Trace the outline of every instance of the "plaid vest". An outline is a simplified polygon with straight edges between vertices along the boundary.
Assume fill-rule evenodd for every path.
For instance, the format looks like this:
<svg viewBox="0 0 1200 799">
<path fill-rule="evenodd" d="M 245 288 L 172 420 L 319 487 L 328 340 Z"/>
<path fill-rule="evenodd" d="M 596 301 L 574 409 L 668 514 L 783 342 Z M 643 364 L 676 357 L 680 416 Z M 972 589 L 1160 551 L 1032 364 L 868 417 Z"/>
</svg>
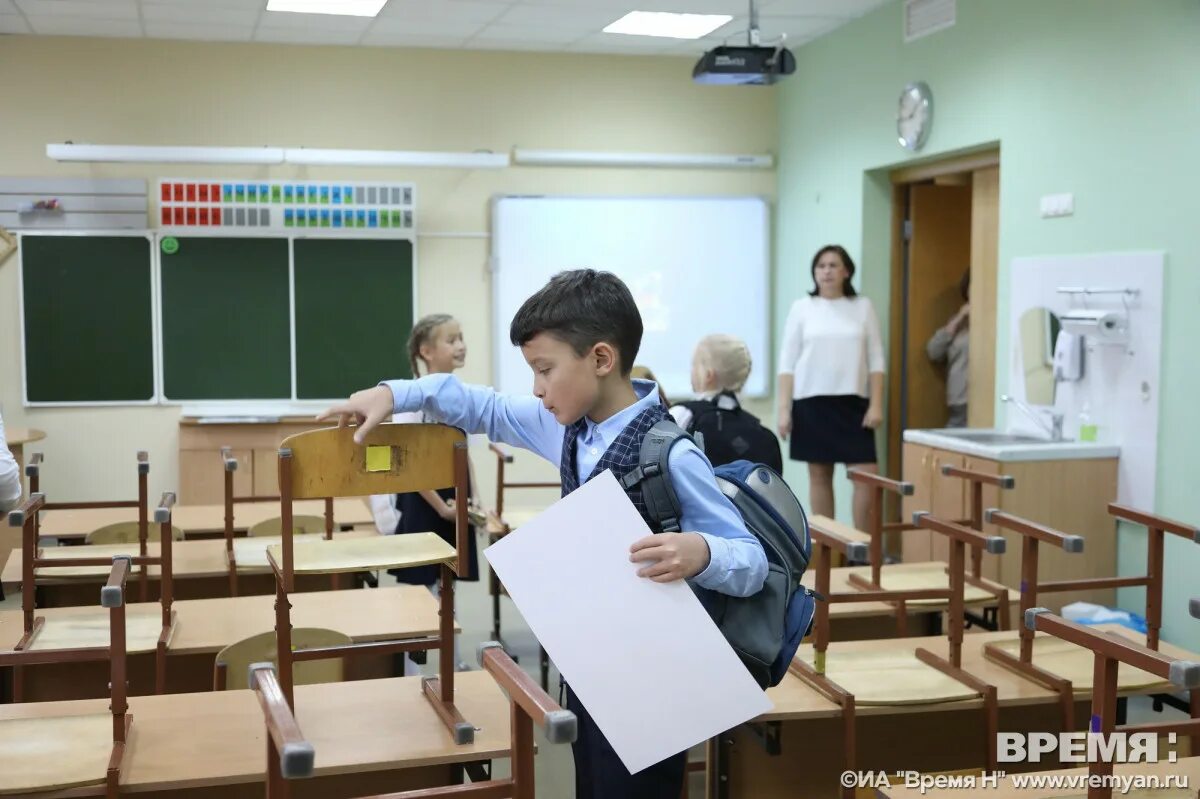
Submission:
<svg viewBox="0 0 1200 799">
<path fill-rule="evenodd" d="M 585 482 L 609 468 L 618 480 L 638 465 L 643 438 L 653 425 L 667 416 L 667 409 L 660 404 L 642 410 L 619 434 L 602 456 Z M 577 440 L 580 433 L 585 429 L 586 420 L 582 418 L 565 429 L 560 466 L 560 476 L 562 484 L 562 495 L 565 496 L 580 487 L 576 466 Z M 648 517 L 640 488 L 626 489 L 627 495 L 654 532 L 659 532 L 659 525 Z"/>
</svg>

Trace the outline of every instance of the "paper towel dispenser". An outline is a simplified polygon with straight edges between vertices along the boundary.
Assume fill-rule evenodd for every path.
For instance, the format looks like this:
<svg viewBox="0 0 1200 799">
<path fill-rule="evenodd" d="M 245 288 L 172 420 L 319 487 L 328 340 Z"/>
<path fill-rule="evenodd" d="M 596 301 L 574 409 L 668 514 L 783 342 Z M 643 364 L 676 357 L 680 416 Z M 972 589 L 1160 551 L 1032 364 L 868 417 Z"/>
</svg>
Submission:
<svg viewBox="0 0 1200 799">
<path fill-rule="evenodd" d="M 1063 330 L 1073 334 L 1087 337 L 1097 343 L 1118 344 L 1127 343 L 1129 338 L 1129 315 L 1123 311 L 1107 310 L 1072 309 L 1058 314 Z"/>
</svg>

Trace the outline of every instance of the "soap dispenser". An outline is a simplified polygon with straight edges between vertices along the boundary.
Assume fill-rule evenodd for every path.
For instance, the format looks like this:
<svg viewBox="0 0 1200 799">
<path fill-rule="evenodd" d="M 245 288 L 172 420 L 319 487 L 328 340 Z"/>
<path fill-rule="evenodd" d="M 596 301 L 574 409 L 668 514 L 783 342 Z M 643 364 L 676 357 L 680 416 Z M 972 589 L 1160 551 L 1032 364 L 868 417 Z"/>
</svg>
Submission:
<svg viewBox="0 0 1200 799">
<path fill-rule="evenodd" d="M 1098 435 L 1098 426 L 1094 421 L 1091 415 L 1089 403 L 1085 401 L 1079 414 L 1079 430 L 1078 437 L 1081 442 L 1093 442 L 1097 441 Z"/>
</svg>

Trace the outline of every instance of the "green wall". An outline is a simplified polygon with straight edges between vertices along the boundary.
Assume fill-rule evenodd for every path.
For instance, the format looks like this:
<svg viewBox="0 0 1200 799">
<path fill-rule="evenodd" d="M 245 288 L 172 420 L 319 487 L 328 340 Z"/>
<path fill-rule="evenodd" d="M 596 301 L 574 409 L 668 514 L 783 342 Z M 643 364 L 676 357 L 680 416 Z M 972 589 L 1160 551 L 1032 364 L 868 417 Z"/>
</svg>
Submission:
<svg viewBox="0 0 1200 799">
<path fill-rule="evenodd" d="M 1001 150 L 1001 183 L 997 365 L 1008 364 L 1008 265 L 1016 256 L 1161 249 L 1167 254 L 1156 512 L 1200 525 L 1200 494 L 1193 471 L 1200 448 L 1200 429 L 1194 408 L 1200 391 L 1200 263 L 1200 4 L 1191 0 L 959 0 L 956 26 L 906 45 L 901 36 L 902 3 L 894 2 L 797 51 L 797 73 L 779 86 L 780 144 L 776 325 L 780 329 L 791 301 L 809 286 L 808 265 L 812 252 L 827 242 L 842 242 L 859 258 L 861 289 L 874 301 L 886 331 L 890 243 L 886 170 L 909 160 L 895 142 L 896 99 L 907 80 L 926 80 L 935 96 L 934 129 L 920 160 L 999 142 Z M 1200 650 L 1200 623 L 1187 616 L 1186 599 L 1200 595 L 1200 547 L 1172 536 L 1167 548 L 1164 638 Z M 1119 546 L 1120 572 L 1131 575 L 1144 569 L 1145 537 L 1139 530 L 1122 529 Z M 1039 197 L 1060 192 L 1075 193 L 1076 215 L 1060 219 L 1040 219 Z M 838 478 L 838 517 L 849 519 L 849 484 Z M 793 465 L 787 478 L 806 495 L 807 477 Z M 1140 610 L 1141 592 L 1122 592 L 1121 603 Z M 1006 390 L 1007 373 L 999 368 L 996 391 Z"/>
</svg>

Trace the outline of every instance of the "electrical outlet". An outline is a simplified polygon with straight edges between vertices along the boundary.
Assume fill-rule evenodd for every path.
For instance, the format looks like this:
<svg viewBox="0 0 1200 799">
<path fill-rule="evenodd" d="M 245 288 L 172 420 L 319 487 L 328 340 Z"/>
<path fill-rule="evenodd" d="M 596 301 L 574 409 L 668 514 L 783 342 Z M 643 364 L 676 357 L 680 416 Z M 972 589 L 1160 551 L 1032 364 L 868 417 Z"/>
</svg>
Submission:
<svg viewBox="0 0 1200 799">
<path fill-rule="evenodd" d="M 1060 217 L 1073 215 L 1074 209 L 1074 199 L 1073 194 L 1067 193 L 1062 194 L 1050 195 L 1042 196 L 1040 205 L 1042 218 Z"/>
</svg>

